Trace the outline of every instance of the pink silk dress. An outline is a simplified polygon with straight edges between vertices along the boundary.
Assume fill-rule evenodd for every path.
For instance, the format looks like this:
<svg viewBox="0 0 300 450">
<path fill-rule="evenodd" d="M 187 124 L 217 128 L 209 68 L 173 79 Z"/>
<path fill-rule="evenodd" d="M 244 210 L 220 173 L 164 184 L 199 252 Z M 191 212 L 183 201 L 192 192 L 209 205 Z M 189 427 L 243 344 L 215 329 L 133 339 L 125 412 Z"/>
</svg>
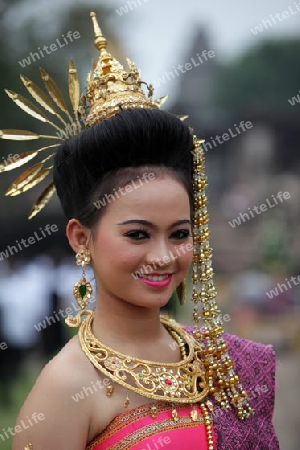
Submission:
<svg viewBox="0 0 300 450">
<path fill-rule="evenodd" d="M 248 401 L 256 413 L 243 421 L 238 418 L 235 410 L 225 410 L 220 408 L 213 398 L 207 398 L 214 404 L 214 409 L 210 415 L 213 421 L 214 450 L 279 450 L 279 444 L 272 423 L 275 389 L 275 356 L 272 347 L 240 338 L 233 335 L 225 334 L 224 338 L 229 347 L 229 354 L 235 365 L 235 371 L 239 376 L 244 388 L 248 394 Z M 105 430 L 88 445 L 87 450 L 208 450 L 206 428 L 202 421 L 201 414 L 201 409 L 197 406 L 199 417 L 195 423 L 190 416 L 193 406 L 189 405 L 175 406 L 179 418 L 176 422 L 172 417 L 172 405 L 159 402 L 155 404 L 157 408 L 157 417 L 151 417 L 151 408 L 154 403 L 140 406 L 134 409 L 129 410 L 115 417 Z M 188 332 L 192 334 L 192 327 L 184 327 Z"/>
<path fill-rule="evenodd" d="M 178 418 L 175 422 L 172 416 L 172 405 L 164 403 L 155 403 L 157 410 L 155 418 L 151 417 L 151 409 L 154 403 L 150 403 L 130 410 L 115 417 L 105 430 L 88 445 L 87 450 L 157 450 L 161 449 L 170 450 L 178 449 L 183 450 L 208 450 L 208 445 L 207 434 L 201 409 L 197 406 L 198 420 L 194 422 L 190 416 L 193 406 L 176 406 Z"/>
</svg>

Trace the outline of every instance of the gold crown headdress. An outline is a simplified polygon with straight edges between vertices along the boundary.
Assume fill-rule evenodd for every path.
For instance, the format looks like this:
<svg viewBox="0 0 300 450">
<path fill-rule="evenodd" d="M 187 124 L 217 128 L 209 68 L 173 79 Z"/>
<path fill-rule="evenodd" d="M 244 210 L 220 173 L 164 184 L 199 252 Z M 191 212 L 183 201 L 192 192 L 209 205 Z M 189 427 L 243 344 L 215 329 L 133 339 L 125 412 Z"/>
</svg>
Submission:
<svg viewBox="0 0 300 450">
<path fill-rule="evenodd" d="M 95 13 L 91 13 L 95 35 L 95 45 L 99 51 L 99 58 L 92 71 L 88 74 L 86 94 L 80 97 L 80 90 L 77 71 L 72 59 L 69 66 L 69 95 L 73 110 L 74 119 L 68 110 L 60 90 L 47 72 L 41 69 L 41 76 L 49 96 L 44 93 L 38 86 L 22 75 L 21 80 L 34 99 L 49 113 L 62 124 L 63 128 L 48 119 L 44 112 L 23 97 L 11 91 L 6 90 L 9 97 L 27 113 L 55 128 L 59 136 L 47 136 L 21 130 L 0 130 L 0 138 L 18 140 L 53 139 L 61 142 L 21 154 L 17 161 L 0 165 L 0 172 L 14 169 L 28 162 L 40 153 L 58 146 L 65 139 L 77 134 L 82 128 L 81 120 L 86 128 L 115 115 L 121 110 L 132 108 L 144 108 L 157 109 L 164 103 L 167 96 L 152 101 L 153 87 L 147 84 L 148 96 L 142 89 L 143 82 L 135 65 L 128 59 L 129 72 L 125 71 L 122 65 L 106 51 L 107 41 L 103 36 L 96 19 Z M 253 412 L 247 400 L 247 396 L 234 370 L 223 335 L 222 321 L 216 301 L 216 291 L 213 280 L 212 255 L 209 239 L 207 200 L 205 192 L 207 180 L 204 170 L 204 152 L 200 145 L 204 142 L 193 136 L 193 158 L 194 172 L 193 188 L 194 192 L 193 221 L 194 254 L 193 261 L 193 288 L 192 299 L 194 303 L 193 318 L 196 324 L 194 336 L 202 350 L 202 359 L 207 371 L 206 375 L 210 393 L 223 408 L 236 407 L 240 419 L 245 419 Z M 5 195 L 14 196 L 26 191 L 41 182 L 52 170 L 52 166 L 46 167 L 46 162 L 54 156 L 54 152 L 25 171 L 12 184 Z M 33 206 L 29 218 L 35 216 L 47 203 L 55 191 L 54 183 L 50 183 L 42 193 Z M 199 303 L 202 307 L 203 330 L 199 328 L 200 318 Z M 182 120 L 187 116 L 181 116 Z"/>
<path fill-rule="evenodd" d="M 153 87 L 147 84 L 148 94 L 147 96 L 141 86 L 146 83 L 141 80 L 139 72 L 135 65 L 127 58 L 129 72 L 126 72 L 121 64 L 106 51 L 107 41 L 103 36 L 94 12 L 91 16 L 93 22 L 95 37 L 95 45 L 99 52 L 99 58 L 93 69 L 87 76 L 86 93 L 80 96 L 80 88 L 76 66 L 72 60 L 70 60 L 68 77 L 69 93 L 74 118 L 69 111 L 65 101 L 57 85 L 45 70 L 40 69 L 40 74 L 48 95 L 33 82 L 21 74 L 21 80 L 28 91 L 37 103 L 53 116 L 60 125 L 56 124 L 48 118 L 44 111 L 22 96 L 10 90 L 5 90 L 8 96 L 24 111 L 35 118 L 52 126 L 56 131 L 56 135 L 39 135 L 31 131 L 19 130 L 0 130 L 0 138 L 14 140 L 24 140 L 51 139 L 60 142 L 31 151 L 25 152 L 8 162 L 0 165 L 0 173 L 17 168 L 35 158 L 39 153 L 59 146 L 65 140 L 81 131 L 82 125 L 86 128 L 114 115 L 121 110 L 132 108 L 145 108 L 156 109 L 161 107 L 167 98 L 166 96 L 153 100 Z M 32 188 L 45 179 L 52 172 L 53 165 L 46 167 L 47 163 L 55 154 L 51 154 L 22 173 L 8 188 L 6 195 L 11 196 L 16 196 Z M 56 190 L 52 181 L 40 195 L 30 211 L 29 218 L 33 217 L 44 208 Z"/>
</svg>

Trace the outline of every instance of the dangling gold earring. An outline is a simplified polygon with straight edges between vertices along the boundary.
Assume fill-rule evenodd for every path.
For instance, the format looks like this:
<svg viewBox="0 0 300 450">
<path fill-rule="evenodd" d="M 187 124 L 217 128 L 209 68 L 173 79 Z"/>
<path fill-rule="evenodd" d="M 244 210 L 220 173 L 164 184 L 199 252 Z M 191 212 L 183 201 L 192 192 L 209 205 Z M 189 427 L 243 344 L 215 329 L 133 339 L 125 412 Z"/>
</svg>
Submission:
<svg viewBox="0 0 300 450">
<path fill-rule="evenodd" d="M 76 300 L 79 307 L 83 309 L 88 305 L 92 294 L 92 288 L 90 283 L 86 280 L 85 275 L 85 269 L 87 265 L 91 263 L 91 256 L 89 250 L 82 250 L 76 254 L 75 259 L 76 257 L 76 264 L 82 267 L 83 271 L 81 279 L 76 283 L 74 284 L 73 289 L 73 294 Z"/>
<path fill-rule="evenodd" d="M 186 284 L 185 280 L 183 280 L 176 289 L 179 300 L 181 306 L 184 305 L 184 304 L 186 300 Z"/>
</svg>

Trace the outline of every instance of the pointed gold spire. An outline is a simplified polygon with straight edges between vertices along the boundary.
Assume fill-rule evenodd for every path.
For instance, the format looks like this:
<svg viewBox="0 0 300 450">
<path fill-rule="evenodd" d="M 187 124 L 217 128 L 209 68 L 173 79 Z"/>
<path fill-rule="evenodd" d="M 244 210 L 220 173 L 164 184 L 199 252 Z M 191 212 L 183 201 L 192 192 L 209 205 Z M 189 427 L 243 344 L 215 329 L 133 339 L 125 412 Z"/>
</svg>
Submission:
<svg viewBox="0 0 300 450">
<path fill-rule="evenodd" d="M 99 51 L 104 50 L 106 50 L 107 42 L 107 41 L 103 35 L 98 22 L 97 19 L 96 14 L 95 12 L 91 12 L 90 15 L 93 24 L 95 37 L 95 41 L 94 42 L 96 47 Z"/>
<path fill-rule="evenodd" d="M 147 86 L 149 95 L 146 95 L 141 86 L 145 83 L 141 80 L 139 71 L 131 61 L 127 59 L 129 72 L 126 72 L 121 64 L 107 52 L 107 41 L 103 35 L 98 23 L 95 12 L 90 13 L 94 29 L 95 41 L 95 46 L 99 51 L 99 57 L 95 67 L 88 75 L 87 80 L 87 89 L 86 98 L 90 107 L 89 115 L 85 118 L 87 127 L 91 126 L 99 122 L 116 114 L 121 110 L 133 108 L 141 108 L 156 109 L 160 106 L 152 100 L 153 86 Z"/>
</svg>

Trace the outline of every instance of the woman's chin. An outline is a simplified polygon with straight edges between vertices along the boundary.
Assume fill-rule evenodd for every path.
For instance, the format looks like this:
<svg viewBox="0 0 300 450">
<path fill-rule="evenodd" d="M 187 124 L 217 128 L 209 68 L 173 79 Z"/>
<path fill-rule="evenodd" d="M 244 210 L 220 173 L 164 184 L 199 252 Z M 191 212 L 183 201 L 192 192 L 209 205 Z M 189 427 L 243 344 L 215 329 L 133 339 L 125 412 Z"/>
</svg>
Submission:
<svg viewBox="0 0 300 450">
<path fill-rule="evenodd" d="M 148 299 L 145 298 L 144 297 L 142 303 L 140 299 L 136 302 L 132 301 L 127 302 L 129 303 L 133 306 L 135 306 L 148 309 L 159 309 L 164 307 L 169 303 L 170 299 L 170 297 L 153 297 Z"/>
</svg>

